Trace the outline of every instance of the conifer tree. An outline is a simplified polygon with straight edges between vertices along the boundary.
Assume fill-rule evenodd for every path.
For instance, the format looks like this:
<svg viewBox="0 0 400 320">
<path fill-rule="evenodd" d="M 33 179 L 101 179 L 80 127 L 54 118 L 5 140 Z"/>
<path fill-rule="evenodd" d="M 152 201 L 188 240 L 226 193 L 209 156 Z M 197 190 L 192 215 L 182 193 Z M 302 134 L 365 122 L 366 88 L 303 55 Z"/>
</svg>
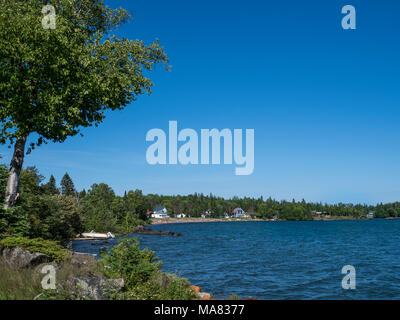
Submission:
<svg viewBox="0 0 400 320">
<path fill-rule="evenodd" d="M 56 185 L 56 181 L 53 175 L 51 175 L 48 183 L 44 186 L 45 192 L 46 194 L 53 195 L 58 195 L 60 193 Z"/>
<path fill-rule="evenodd" d="M 61 181 L 61 189 L 62 195 L 72 196 L 76 195 L 76 191 L 74 185 L 74 184 L 71 178 L 66 172 Z"/>
</svg>

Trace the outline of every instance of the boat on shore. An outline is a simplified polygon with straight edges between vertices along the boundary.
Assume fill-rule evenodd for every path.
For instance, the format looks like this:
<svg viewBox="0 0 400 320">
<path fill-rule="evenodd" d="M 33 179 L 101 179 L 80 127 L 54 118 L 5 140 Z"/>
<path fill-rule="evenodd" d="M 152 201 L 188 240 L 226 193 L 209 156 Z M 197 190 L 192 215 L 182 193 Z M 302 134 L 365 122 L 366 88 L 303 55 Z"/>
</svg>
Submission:
<svg viewBox="0 0 400 320">
<path fill-rule="evenodd" d="M 86 233 L 82 233 L 76 238 L 73 240 L 106 240 L 115 238 L 115 237 L 111 232 L 103 233 L 98 233 L 92 230 L 92 231 Z"/>
</svg>

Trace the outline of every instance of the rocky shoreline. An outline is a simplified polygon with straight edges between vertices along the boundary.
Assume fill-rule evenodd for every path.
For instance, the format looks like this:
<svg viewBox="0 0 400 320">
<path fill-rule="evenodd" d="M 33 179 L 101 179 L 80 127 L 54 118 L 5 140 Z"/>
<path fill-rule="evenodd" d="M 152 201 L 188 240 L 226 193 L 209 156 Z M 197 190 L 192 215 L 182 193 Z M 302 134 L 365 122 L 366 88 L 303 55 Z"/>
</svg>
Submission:
<svg viewBox="0 0 400 320">
<path fill-rule="evenodd" d="M 83 253 L 70 252 L 70 257 L 64 261 L 60 262 L 56 262 L 49 256 L 45 254 L 37 252 L 32 252 L 20 247 L 8 247 L 6 248 L 0 248 L 0 267 L 8 268 L 15 271 L 23 270 L 32 272 L 32 281 L 36 281 L 44 277 L 43 271 L 43 267 L 51 265 L 57 273 L 63 273 L 68 272 L 67 278 L 62 281 L 57 280 L 57 291 L 68 293 L 68 299 L 79 300 L 108 300 L 113 299 L 113 295 L 122 291 L 125 286 L 125 282 L 123 278 L 113 279 L 109 278 L 98 272 L 96 266 L 97 264 L 95 255 Z M 195 294 L 199 300 L 208 300 L 212 299 L 211 294 L 204 292 L 197 286 L 191 285 L 190 288 Z M 32 299 L 34 300 L 46 298 L 42 293 Z M 167 282 L 169 277 L 164 276 Z"/>
<path fill-rule="evenodd" d="M 184 236 L 181 234 L 176 232 L 166 231 L 158 231 L 147 228 L 143 226 L 138 226 L 140 227 L 135 228 L 133 232 L 133 233 L 138 234 L 151 235 L 155 235 L 164 236 L 162 235 L 177 237 Z"/>
<path fill-rule="evenodd" d="M 95 273 L 96 267 L 96 259 L 95 255 L 81 253 L 71 252 L 69 258 L 61 262 L 57 262 L 49 256 L 45 254 L 37 252 L 31 252 L 20 247 L 8 247 L 2 249 L 0 257 L 4 266 L 16 271 L 21 270 L 30 270 L 33 275 L 33 281 L 44 277 L 43 268 L 50 265 L 53 266 L 56 272 L 64 273 L 69 272 L 65 281 L 56 281 L 57 286 L 56 289 L 70 294 L 73 299 L 80 300 L 107 300 L 111 298 L 111 293 L 115 294 L 121 291 L 124 287 L 124 279 L 110 279 L 99 273 Z M 38 295 L 34 300 L 40 298 Z"/>
</svg>

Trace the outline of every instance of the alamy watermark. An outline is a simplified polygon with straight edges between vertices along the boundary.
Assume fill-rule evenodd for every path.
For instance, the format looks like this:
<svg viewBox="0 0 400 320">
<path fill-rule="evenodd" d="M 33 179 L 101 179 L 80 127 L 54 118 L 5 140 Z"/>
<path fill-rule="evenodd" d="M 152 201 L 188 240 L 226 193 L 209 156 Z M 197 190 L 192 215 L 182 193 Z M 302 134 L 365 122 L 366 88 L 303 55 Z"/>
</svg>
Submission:
<svg viewBox="0 0 400 320">
<path fill-rule="evenodd" d="M 356 8 L 352 5 L 346 5 L 342 7 L 341 13 L 346 15 L 342 18 L 341 25 L 342 23 L 342 28 L 346 30 L 350 29 L 355 30 L 356 28 Z M 45 5 L 42 9 L 42 13 L 44 16 L 42 20 L 42 27 L 45 29 L 56 29 L 56 13 L 55 9 L 53 5 Z"/>
<path fill-rule="evenodd" d="M 342 280 L 342 287 L 345 291 L 346 290 L 352 289 L 352 290 L 356 289 L 356 271 L 354 266 L 350 265 L 344 265 L 342 269 L 342 274 L 346 274 L 345 275 Z"/>
<path fill-rule="evenodd" d="M 240 166 L 235 169 L 235 175 L 249 175 L 253 173 L 254 169 L 254 129 L 245 129 L 245 151 L 243 147 L 243 130 L 241 129 L 224 129 L 220 130 L 216 129 L 201 129 L 200 134 L 200 153 L 199 150 L 199 135 L 195 130 L 187 128 L 178 132 L 178 125 L 177 121 L 169 121 L 168 144 L 168 162 L 167 159 L 167 135 L 164 130 L 155 128 L 148 131 L 146 135 L 146 141 L 155 142 L 148 147 L 146 154 L 146 159 L 149 164 L 154 165 L 158 164 L 164 165 L 168 164 L 173 165 L 179 164 L 186 165 L 190 164 L 195 165 L 199 164 L 206 165 L 217 165 L 221 164 L 221 141 L 223 138 L 223 163 L 229 165 L 234 163 Z M 178 148 L 178 142 L 185 142 Z M 210 161 L 210 146 L 211 148 L 211 164 Z"/>
<path fill-rule="evenodd" d="M 52 265 L 44 265 L 40 272 L 45 275 L 42 280 L 41 283 L 42 288 L 45 290 L 47 290 L 52 289 L 52 290 L 56 289 L 56 270 L 54 266 Z"/>
<path fill-rule="evenodd" d="M 351 29 L 354 30 L 356 29 L 356 10 L 354 6 L 350 5 L 345 5 L 342 9 L 342 14 L 346 14 L 342 19 L 342 28 L 345 30 Z"/>
<path fill-rule="evenodd" d="M 54 6 L 50 5 L 45 5 L 42 9 L 42 13 L 44 16 L 42 19 L 42 25 L 43 29 L 55 29 L 56 27 L 56 12 Z"/>
</svg>

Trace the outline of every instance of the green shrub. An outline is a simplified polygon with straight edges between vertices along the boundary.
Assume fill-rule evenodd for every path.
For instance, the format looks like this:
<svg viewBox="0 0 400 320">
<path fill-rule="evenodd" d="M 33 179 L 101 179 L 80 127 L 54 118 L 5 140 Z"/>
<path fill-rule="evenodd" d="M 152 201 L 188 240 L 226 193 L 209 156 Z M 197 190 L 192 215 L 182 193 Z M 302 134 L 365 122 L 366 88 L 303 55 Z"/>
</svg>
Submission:
<svg viewBox="0 0 400 320">
<path fill-rule="evenodd" d="M 163 288 L 162 293 L 163 293 L 160 299 L 167 300 L 188 300 L 198 298 L 194 292 L 190 287 L 190 283 L 187 279 L 179 277 L 173 274 L 169 274 L 165 276 L 169 279 L 167 283 Z"/>
<path fill-rule="evenodd" d="M 151 281 L 146 281 L 146 282 L 138 284 L 135 286 L 130 288 L 127 291 L 124 295 L 124 299 L 129 300 L 160 300 L 161 293 L 161 287 Z"/>
<path fill-rule="evenodd" d="M 140 250 L 140 245 L 136 238 L 132 238 L 130 239 L 124 239 L 107 254 L 103 255 L 103 263 L 106 275 L 113 277 L 120 277 L 124 278 L 127 287 L 133 287 L 139 283 L 147 282 L 159 269 L 162 264 L 161 262 L 157 262 L 158 258 L 155 257 L 155 253 L 147 249 Z"/>
<path fill-rule="evenodd" d="M 194 291 L 189 288 L 189 281 L 186 279 L 177 277 L 176 275 L 166 274 L 162 272 L 157 272 L 149 281 L 142 283 L 137 284 L 135 287 L 131 288 L 127 291 L 125 295 L 125 299 L 140 300 L 189 300 L 193 299 L 198 298 L 194 292 Z"/>
<path fill-rule="evenodd" d="M 56 241 L 44 240 L 40 238 L 31 239 L 23 237 L 11 236 L 0 240 L 0 247 L 4 248 L 5 247 L 20 247 L 25 249 L 31 252 L 39 252 L 45 254 L 49 256 L 57 262 L 62 261 L 67 259 L 70 255 L 69 251 L 57 243 Z"/>
<path fill-rule="evenodd" d="M 125 287 L 123 292 L 114 297 L 120 299 L 151 300 L 155 299 L 170 300 L 185 300 L 197 298 L 195 294 L 189 287 L 189 281 L 174 275 L 166 274 L 160 270 L 162 263 L 155 257 L 155 253 L 147 249 L 140 250 L 140 245 L 136 238 L 122 240 L 120 244 L 111 249 L 108 253 L 104 254 L 101 263 L 106 275 L 113 278 L 122 277 L 125 281 Z"/>
</svg>

